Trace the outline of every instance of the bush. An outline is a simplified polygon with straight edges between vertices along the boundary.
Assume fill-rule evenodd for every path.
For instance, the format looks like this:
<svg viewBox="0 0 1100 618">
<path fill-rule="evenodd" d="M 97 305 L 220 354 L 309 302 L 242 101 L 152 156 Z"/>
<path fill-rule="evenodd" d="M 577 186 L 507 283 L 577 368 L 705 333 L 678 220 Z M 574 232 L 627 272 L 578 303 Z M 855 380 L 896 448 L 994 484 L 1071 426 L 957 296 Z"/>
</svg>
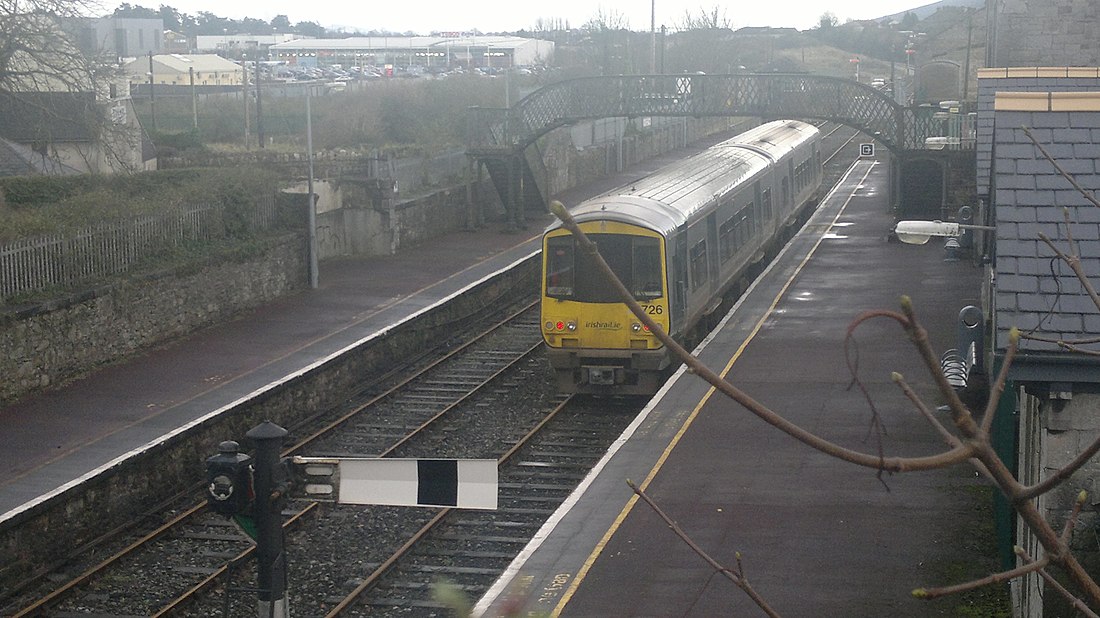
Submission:
<svg viewBox="0 0 1100 618">
<path fill-rule="evenodd" d="M 256 168 L 221 168 L 217 169 L 195 169 L 149 172 L 128 176 L 20 177 L 0 179 L 0 194 L 6 207 L 0 209 L 0 242 L 9 242 L 18 238 L 71 231 L 101 223 L 167 211 L 181 204 L 221 204 L 226 206 L 227 234 L 238 239 L 249 233 L 248 215 L 261 198 L 268 196 L 277 189 L 278 178 L 274 173 Z"/>
</svg>

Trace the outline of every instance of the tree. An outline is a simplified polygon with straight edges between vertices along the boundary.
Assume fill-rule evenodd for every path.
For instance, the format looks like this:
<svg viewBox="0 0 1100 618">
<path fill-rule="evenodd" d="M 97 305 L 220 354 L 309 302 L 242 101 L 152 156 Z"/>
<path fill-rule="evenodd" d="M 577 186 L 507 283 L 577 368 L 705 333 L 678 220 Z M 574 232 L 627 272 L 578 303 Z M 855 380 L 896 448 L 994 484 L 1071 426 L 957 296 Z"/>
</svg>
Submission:
<svg viewBox="0 0 1100 618">
<path fill-rule="evenodd" d="M 820 16 L 818 22 L 818 30 L 828 30 L 834 28 L 839 25 L 838 17 L 833 13 L 827 11 Z"/>
<path fill-rule="evenodd" d="M 160 14 L 152 9 L 140 6 L 132 5 L 128 3 L 121 3 L 115 10 L 113 14 L 116 17 L 153 19 L 160 18 Z"/>
<path fill-rule="evenodd" d="M 915 30 L 918 23 L 920 21 L 916 14 L 908 10 L 903 17 L 899 25 L 901 30 L 906 31 Z"/>
<path fill-rule="evenodd" d="M 173 7 L 165 5 L 161 5 L 158 11 L 158 15 L 162 21 L 165 29 L 177 32 L 182 32 L 184 28 L 184 17 Z"/>
<path fill-rule="evenodd" d="M 623 13 L 612 9 L 606 9 L 599 7 L 595 15 L 581 26 L 582 29 L 592 33 L 625 30 L 629 29 L 629 22 Z"/>
<path fill-rule="evenodd" d="M 89 169 L 133 169 L 129 154 L 139 138 L 117 116 L 112 120 L 108 104 L 111 98 L 111 87 L 118 75 L 117 58 L 99 52 L 92 37 L 87 37 L 86 21 L 96 8 L 93 2 L 82 0 L 25 0 L 5 3 L 0 19 L 0 107 L 11 118 L 17 118 L 16 136 L 10 133 L 4 136 L 33 144 L 38 155 L 55 167 L 63 163 L 56 136 L 61 133 L 82 135 L 83 142 L 67 142 L 74 150 L 66 155 L 82 158 Z M 147 9 L 125 5 L 124 10 L 141 13 Z"/>
<path fill-rule="evenodd" d="M 291 23 L 287 15 L 281 14 L 271 19 L 270 26 L 281 32 L 288 32 L 291 28 Z"/>
<path fill-rule="evenodd" d="M 725 10 L 718 5 L 714 5 L 710 10 L 700 8 L 698 15 L 693 15 L 690 11 L 685 10 L 684 18 L 679 27 L 682 30 L 710 30 L 723 29 L 727 30 L 731 28 L 731 22 L 726 15 Z"/>
<path fill-rule="evenodd" d="M 294 29 L 297 33 L 309 38 L 324 38 L 327 30 L 316 22 L 308 21 L 298 22 Z"/>
</svg>

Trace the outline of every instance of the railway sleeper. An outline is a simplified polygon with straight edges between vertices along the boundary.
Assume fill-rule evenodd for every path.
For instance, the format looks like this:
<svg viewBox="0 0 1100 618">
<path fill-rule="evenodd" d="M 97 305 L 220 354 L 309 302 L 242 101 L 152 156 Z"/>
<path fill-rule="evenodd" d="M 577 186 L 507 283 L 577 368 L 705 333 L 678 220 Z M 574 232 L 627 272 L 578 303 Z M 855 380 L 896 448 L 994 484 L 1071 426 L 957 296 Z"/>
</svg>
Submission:
<svg viewBox="0 0 1100 618">
<path fill-rule="evenodd" d="M 484 527 L 498 529 L 536 529 L 543 524 L 541 521 L 503 521 L 479 519 L 460 519 L 447 524 L 452 527 Z"/>
<path fill-rule="evenodd" d="M 509 561 L 516 557 L 514 553 L 462 550 L 454 550 L 435 547 L 437 548 L 425 548 L 418 550 L 421 553 L 430 556 L 442 556 L 463 559 L 490 560 L 504 560 Z"/>
<path fill-rule="evenodd" d="M 511 479 L 509 474 L 503 474 L 504 479 L 498 480 L 498 490 L 504 490 L 504 489 L 521 491 L 536 490 L 551 492 L 558 492 L 567 494 L 575 488 L 576 484 L 556 483 L 533 483 L 528 480 L 522 479 Z"/>
<path fill-rule="evenodd" d="M 526 544 L 530 539 L 524 538 L 497 536 L 478 536 L 476 540 L 479 543 L 488 543 L 511 544 L 522 546 Z M 442 532 L 433 536 L 433 540 L 462 541 L 467 541 L 471 540 L 468 535 L 446 532 Z"/>
<path fill-rule="evenodd" d="M 495 569 L 476 567 L 459 567 L 447 565 L 423 564 L 414 564 L 403 565 L 398 568 L 398 573 L 409 572 L 424 574 L 437 574 L 444 573 L 446 574 L 488 576 L 495 576 L 499 573 L 499 569 Z"/>
<path fill-rule="evenodd" d="M 434 601 L 415 599 L 380 598 L 378 599 L 370 599 L 364 603 L 371 607 L 393 607 L 400 608 L 411 607 L 437 609 L 444 609 L 448 607 L 444 604 Z"/>
</svg>

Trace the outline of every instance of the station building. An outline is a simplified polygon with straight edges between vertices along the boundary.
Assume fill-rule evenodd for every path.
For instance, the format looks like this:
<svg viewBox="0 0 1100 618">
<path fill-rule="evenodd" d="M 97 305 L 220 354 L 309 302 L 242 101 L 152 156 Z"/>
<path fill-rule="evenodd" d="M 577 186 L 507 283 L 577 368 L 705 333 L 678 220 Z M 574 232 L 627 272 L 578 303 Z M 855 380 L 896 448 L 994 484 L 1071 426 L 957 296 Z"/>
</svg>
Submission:
<svg viewBox="0 0 1100 618">
<path fill-rule="evenodd" d="M 444 68 L 501 68 L 549 63 L 553 57 L 554 43 L 550 41 L 510 36 L 457 35 L 453 36 L 422 36 L 406 37 L 388 36 L 352 37 L 341 39 L 301 39 L 275 44 L 270 47 L 270 59 L 302 66 L 329 66 L 338 64 L 344 67 L 361 66 L 382 67 L 386 65 L 405 67 Z"/>
</svg>

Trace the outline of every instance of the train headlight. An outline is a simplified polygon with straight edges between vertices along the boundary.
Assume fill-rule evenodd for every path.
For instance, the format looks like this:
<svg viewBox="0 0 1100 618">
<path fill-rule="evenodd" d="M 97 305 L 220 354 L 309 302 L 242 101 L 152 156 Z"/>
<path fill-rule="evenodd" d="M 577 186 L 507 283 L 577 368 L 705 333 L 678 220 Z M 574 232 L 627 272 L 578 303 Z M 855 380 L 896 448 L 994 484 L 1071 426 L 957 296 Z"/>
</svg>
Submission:
<svg viewBox="0 0 1100 618">
<path fill-rule="evenodd" d="M 560 331 L 564 330 L 565 326 L 564 322 L 559 320 L 556 324 L 556 330 Z"/>
<path fill-rule="evenodd" d="M 636 323 L 632 323 L 631 328 L 633 332 L 637 333 L 641 331 L 642 327 L 643 326 L 639 323 L 635 322 Z"/>
<path fill-rule="evenodd" d="M 545 323 L 545 330 L 549 331 L 553 331 L 554 329 L 554 322 L 549 321 Z"/>
<path fill-rule="evenodd" d="M 574 321 L 570 321 L 566 324 L 566 328 L 571 332 L 573 332 L 577 330 L 577 323 Z"/>
</svg>

